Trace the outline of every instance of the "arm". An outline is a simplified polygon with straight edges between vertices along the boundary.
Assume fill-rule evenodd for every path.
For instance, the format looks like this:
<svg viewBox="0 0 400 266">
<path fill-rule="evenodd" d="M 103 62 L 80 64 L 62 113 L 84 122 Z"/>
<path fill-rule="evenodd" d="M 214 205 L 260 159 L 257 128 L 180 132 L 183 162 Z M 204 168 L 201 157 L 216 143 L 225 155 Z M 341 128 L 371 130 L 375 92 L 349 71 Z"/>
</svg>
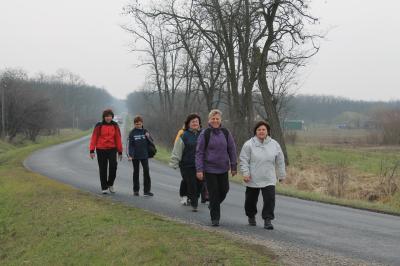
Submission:
<svg viewBox="0 0 400 266">
<path fill-rule="evenodd" d="M 121 132 L 119 126 L 116 126 L 116 140 L 117 150 L 119 155 L 122 155 L 123 149 L 121 137 Z"/>
<path fill-rule="evenodd" d="M 181 138 L 179 138 L 175 143 L 172 152 L 170 160 L 169 166 L 175 169 L 179 167 L 179 162 L 180 162 L 182 158 L 182 154 L 184 149 L 184 144 Z"/>
<path fill-rule="evenodd" d="M 96 147 L 99 133 L 99 127 L 97 126 L 95 126 L 94 130 L 93 130 L 90 142 L 89 149 L 91 154 L 95 152 Z"/>
<path fill-rule="evenodd" d="M 132 158 L 134 158 L 134 137 L 132 133 L 132 130 L 130 134 L 129 133 L 128 144 L 128 156 Z"/>
<path fill-rule="evenodd" d="M 231 166 L 231 170 L 232 172 L 236 172 L 237 170 L 237 153 L 236 146 L 235 142 L 231 133 L 229 133 L 228 140 L 228 150 L 230 161 Z"/>
<path fill-rule="evenodd" d="M 277 167 L 277 176 L 279 180 L 285 179 L 286 175 L 285 163 L 285 159 L 281 148 L 279 144 L 277 142 L 277 148 L 278 152 L 275 159 L 275 163 Z"/>
<path fill-rule="evenodd" d="M 252 176 L 250 174 L 250 167 L 251 153 L 251 149 L 249 143 L 245 143 L 240 153 L 240 170 L 243 176 L 246 177 Z"/>
<path fill-rule="evenodd" d="M 196 150 L 196 155 L 195 159 L 196 167 L 197 172 L 204 172 L 204 168 L 205 150 L 205 143 L 204 130 L 199 136 L 197 145 Z"/>
</svg>

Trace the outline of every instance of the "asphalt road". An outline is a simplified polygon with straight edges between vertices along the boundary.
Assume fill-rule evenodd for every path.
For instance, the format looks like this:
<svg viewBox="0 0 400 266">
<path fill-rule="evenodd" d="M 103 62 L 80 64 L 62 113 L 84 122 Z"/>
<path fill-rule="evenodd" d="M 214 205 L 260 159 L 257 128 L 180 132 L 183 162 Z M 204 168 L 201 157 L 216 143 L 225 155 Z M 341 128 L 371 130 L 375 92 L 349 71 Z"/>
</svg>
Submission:
<svg viewBox="0 0 400 266">
<path fill-rule="evenodd" d="M 251 227 L 247 225 L 247 218 L 244 213 L 244 187 L 240 185 L 231 183 L 230 190 L 226 199 L 222 206 L 221 228 L 243 236 L 261 240 L 266 239 L 297 246 L 315 249 L 350 258 L 391 265 L 400 265 L 400 217 L 381 214 L 338 206 L 306 201 L 277 195 L 275 230 L 269 231 L 263 229 L 261 217 L 257 217 L 258 227 Z M 170 168 L 159 162 L 151 160 L 150 167 L 154 197 L 150 198 L 142 196 L 142 187 L 140 197 L 134 197 L 132 191 L 132 164 L 125 158 L 118 166 L 117 178 L 115 184 L 116 194 L 106 196 L 135 206 L 175 218 L 202 225 L 210 225 L 210 220 L 207 206 L 203 204 L 199 207 L 199 213 L 193 213 L 190 208 L 179 205 L 178 189 L 181 178 L 179 172 Z M 25 166 L 29 169 L 82 190 L 100 194 L 100 188 L 97 161 L 88 159 L 88 136 L 81 139 L 55 146 L 36 152 L 25 161 Z"/>
</svg>

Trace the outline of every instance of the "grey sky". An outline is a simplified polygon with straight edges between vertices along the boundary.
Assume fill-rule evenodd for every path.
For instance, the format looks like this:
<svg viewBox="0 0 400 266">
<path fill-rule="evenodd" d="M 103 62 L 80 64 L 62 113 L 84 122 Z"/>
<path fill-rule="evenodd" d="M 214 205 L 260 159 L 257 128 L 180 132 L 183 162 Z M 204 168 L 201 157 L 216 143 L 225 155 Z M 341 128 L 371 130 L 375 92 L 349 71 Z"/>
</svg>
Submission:
<svg viewBox="0 0 400 266">
<path fill-rule="evenodd" d="M 31 76 L 40 71 L 50 74 L 61 68 L 66 68 L 79 75 L 88 83 L 103 87 L 119 98 L 123 98 L 130 92 L 141 87 L 144 81 L 145 71 L 134 67 L 139 61 L 137 55 L 128 52 L 129 35 L 118 26 L 127 20 L 120 15 L 122 6 L 130 0 L 115 0 L 111 1 L 97 0 L 71 0 L 67 1 L 53 0 L 0 0 L 0 69 L 7 67 L 23 67 Z M 314 0 L 312 4 L 313 14 L 321 18 L 321 27 L 327 29 L 331 27 L 327 40 L 322 42 L 321 50 L 304 72 L 302 78 L 303 86 L 299 92 L 313 94 L 328 94 L 349 97 L 355 99 L 378 100 L 400 99 L 400 82 L 397 63 L 400 59 L 400 17 L 397 13 L 400 9 L 400 2 L 393 0 L 376 1 L 368 0 Z"/>
</svg>

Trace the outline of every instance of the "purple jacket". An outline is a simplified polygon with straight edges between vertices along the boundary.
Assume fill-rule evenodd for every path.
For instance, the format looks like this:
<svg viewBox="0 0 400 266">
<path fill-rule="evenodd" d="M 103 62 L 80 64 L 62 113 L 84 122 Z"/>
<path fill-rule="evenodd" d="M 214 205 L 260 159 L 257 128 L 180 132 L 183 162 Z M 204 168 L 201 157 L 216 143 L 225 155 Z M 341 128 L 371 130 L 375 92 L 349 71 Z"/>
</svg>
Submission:
<svg viewBox="0 0 400 266">
<path fill-rule="evenodd" d="M 209 127 L 211 128 L 211 132 L 207 150 L 205 150 L 205 138 L 204 134 L 205 130 L 203 130 L 199 136 L 196 151 L 196 168 L 197 172 L 203 172 L 215 174 L 220 174 L 228 172 L 229 170 L 233 171 L 237 171 L 237 163 L 236 146 L 233 137 L 229 132 L 228 143 L 224 134 L 220 128 L 213 128 Z"/>
</svg>

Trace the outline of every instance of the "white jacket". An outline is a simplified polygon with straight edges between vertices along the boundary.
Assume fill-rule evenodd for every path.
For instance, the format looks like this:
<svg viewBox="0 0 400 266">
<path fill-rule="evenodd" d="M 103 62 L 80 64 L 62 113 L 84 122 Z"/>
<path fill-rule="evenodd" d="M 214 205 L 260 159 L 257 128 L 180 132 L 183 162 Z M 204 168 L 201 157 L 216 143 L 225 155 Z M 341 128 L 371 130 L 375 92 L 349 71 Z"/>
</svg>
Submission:
<svg viewBox="0 0 400 266">
<path fill-rule="evenodd" d="M 257 137 L 254 137 L 249 140 L 243 145 L 240 155 L 240 169 L 243 176 L 250 176 L 251 180 L 247 183 L 245 183 L 245 186 L 259 188 L 272 185 L 276 185 L 277 179 L 284 179 L 286 175 L 284 156 L 281 148 L 278 142 L 268 136 L 262 143 Z"/>
</svg>

